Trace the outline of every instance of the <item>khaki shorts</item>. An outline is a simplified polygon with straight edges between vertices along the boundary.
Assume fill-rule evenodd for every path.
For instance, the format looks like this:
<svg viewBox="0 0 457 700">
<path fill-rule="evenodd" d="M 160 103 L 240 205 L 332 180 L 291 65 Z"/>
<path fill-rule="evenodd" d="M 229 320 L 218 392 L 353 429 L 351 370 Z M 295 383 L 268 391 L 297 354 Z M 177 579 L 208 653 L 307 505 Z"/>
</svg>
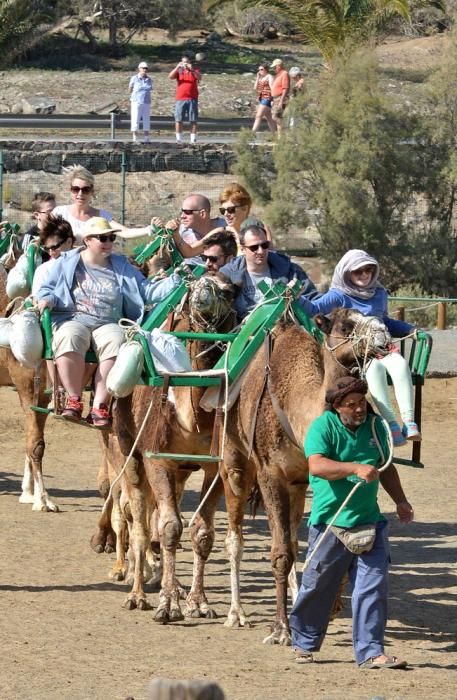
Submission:
<svg viewBox="0 0 457 700">
<path fill-rule="evenodd" d="M 120 347 L 124 341 L 124 330 L 114 323 L 105 324 L 96 329 L 91 330 L 78 321 L 74 320 L 69 320 L 54 328 L 52 347 L 55 359 L 68 352 L 75 352 L 83 356 L 85 356 L 89 349 L 93 348 L 100 362 L 117 356 Z"/>
<path fill-rule="evenodd" d="M 284 111 L 287 104 L 287 99 L 283 101 L 283 105 L 281 109 L 280 107 L 280 103 L 281 97 L 275 97 L 274 99 L 273 97 L 272 115 L 273 119 L 278 120 L 282 119 L 283 117 Z"/>
</svg>

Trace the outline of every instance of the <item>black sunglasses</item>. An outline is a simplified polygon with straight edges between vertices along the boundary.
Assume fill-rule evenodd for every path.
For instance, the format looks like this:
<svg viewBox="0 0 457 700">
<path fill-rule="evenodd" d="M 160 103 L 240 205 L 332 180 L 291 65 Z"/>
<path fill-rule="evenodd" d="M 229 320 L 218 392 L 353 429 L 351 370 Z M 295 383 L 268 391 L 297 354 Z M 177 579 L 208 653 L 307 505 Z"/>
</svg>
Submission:
<svg viewBox="0 0 457 700">
<path fill-rule="evenodd" d="M 68 239 L 64 240 L 66 241 L 61 241 L 55 244 L 48 246 L 44 246 L 46 245 L 41 246 L 42 250 L 44 250 L 46 252 L 54 251 L 59 249 Z"/>
<path fill-rule="evenodd" d="M 80 192 L 84 194 L 89 194 L 92 190 L 93 189 L 91 185 L 80 187 L 73 185 L 70 188 L 71 192 L 77 194 Z"/>
<path fill-rule="evenodd" d="M 235 213 L 237 208 L 239 208 L 243 205 L 233 205 L 235 206 L 221 207 L 219 209 L 219 213 L 220 211 L 221 215 L 225 215 L 225 213 L 231 214 Z"/>
<path fill-rule="evenodd" d="M 117 237 L 115 233 L 110 233 L 112 234 L 101 234 L 88 236 L 91 238 L 95 238 L 102 243 L 106 243 L 108 241 L 113 242 L 116 240 L 116 236 Z"/>
<path fill-rule="evenodd" d="M 196 213 L 202 211 L 201 209 L 186 209 L 182 208 L 181 211 L 183 213 L 187 215 L 192 215 L 190 214 Z"/>
<path fill-rule="evenodd" d="M 216 256 L 201 254 L 201 258 L 204 263 L 209 262 L 215 264 L 218 262 L 220 256 Z"/>
<path fill-rule="evenodd" d="M 269 241 L 264 241 L 264 242 L 256 244 L 245 246 L 242 247 L 249 249 L 252 252 L 256 252 L 260 247 L 263 251 L 269 248 Z"/>
</svg>

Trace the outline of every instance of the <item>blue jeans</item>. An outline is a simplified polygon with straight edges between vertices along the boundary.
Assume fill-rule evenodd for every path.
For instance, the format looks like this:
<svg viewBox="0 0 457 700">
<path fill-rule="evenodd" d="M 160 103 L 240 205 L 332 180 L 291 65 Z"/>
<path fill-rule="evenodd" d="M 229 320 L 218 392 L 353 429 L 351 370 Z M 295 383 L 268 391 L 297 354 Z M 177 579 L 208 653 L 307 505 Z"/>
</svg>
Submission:
<svg viewBox="0 0 457 700">
<path fill-rule="evenodd" d="M 198 99 L 188 99 L 184 100 L 177 100 L 175 106 L 175 122 L 182 122 L 187 120 L 191 123 L 197 122 L 198 118 Z"/>
<path fill-rule="evenodd" d="M 343 577 L 347 572 L 352 589 L 352 613 L 353 645 L 357 663 L 361 665 L 365 660 L 384 654 L 384 636 L 387 618 L 389 550 L 387 521 L 377 523 L 375 543 L 371 551 L 358 555 L 352 554 L 330 530 L 323 543 L 303 574 L 300 589 L 290 615 L 290 624 L 292 635 L 292 647 L 307 651 L 319 651 L 324 640 L 334 602 Z M 309 528 L 309 552 L 311 552 L 325 529 L 325 525 L 316 525 Z"/>
</svg>

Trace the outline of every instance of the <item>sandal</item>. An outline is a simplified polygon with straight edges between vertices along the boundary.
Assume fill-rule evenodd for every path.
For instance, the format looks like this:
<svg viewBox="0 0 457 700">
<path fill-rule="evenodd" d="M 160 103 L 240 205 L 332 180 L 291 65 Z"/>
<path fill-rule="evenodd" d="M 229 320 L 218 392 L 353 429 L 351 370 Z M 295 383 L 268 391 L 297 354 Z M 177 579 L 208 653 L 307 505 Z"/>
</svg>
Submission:
<svg viewBox="0 0 457 700">
<path fill-rule="evenodd" d="M 299 649 L 294 649 L 295 658 L 294 659 L 295 663 L 302 664 L 313 663 L 314 661 L 313 655 L 311 652 Z"/>
<path fill-rule="evenodd" d="M 61 415 L 63 419 L 64 418 L 71 421 L 78 421 L 81 419 L 83 408 L 83 404 L 80 396 L 73 395 L 69 395 L 66 401 L 66 403 Z"/>
<path fill-rule="evenodd" d="M 375 657 L 370 658 L 365 661 L 359 665 L 359 668 L 366 669 L 405 669 L 408 665 L 407 661 L 397 659 L 397 657 L 393 656 L 388 656 L 386 661 L 375 661 Z"/>
<path fill-rule="evenodd" d="M 108 408 L 105 404 L 100 404 L 99 408 L 92 407 L 91 411 L 87 417 L 87 423 L 92 427 L 100 429 L 108 429 L 111 427 L 112 421 Z"/>
</svg>

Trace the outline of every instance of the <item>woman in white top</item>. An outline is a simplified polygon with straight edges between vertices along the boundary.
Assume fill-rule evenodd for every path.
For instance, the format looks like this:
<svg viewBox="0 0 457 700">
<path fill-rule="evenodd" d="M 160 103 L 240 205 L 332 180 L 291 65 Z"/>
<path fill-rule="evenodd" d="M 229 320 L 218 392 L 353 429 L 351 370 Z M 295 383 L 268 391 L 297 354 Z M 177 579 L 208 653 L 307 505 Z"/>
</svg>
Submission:
<svg viewBox="0 0 457 700">
<path fill-rule="evenodd" d="M 94 194 L 95 180 L 94 175 L 84 167 L 80 165 L 74 165 L 62 169 L 68 181 L 72 202 L 68 205 L 58 205 L 53 211 L 53 215 L 60 216 L 70 223 L 77 243 L 81 245 L 83 241 L 82 233 L 88 220 L 93 217 L 101 217 L 109 221 L 115 229 L 123 230 L 123 238 L 132 238 L 149 235 L 149 226 L 137 228 L 128 228 L 114 221 L 112 214 L 103 209 L 94 208 L 91 203 Z"/>
</svg>

